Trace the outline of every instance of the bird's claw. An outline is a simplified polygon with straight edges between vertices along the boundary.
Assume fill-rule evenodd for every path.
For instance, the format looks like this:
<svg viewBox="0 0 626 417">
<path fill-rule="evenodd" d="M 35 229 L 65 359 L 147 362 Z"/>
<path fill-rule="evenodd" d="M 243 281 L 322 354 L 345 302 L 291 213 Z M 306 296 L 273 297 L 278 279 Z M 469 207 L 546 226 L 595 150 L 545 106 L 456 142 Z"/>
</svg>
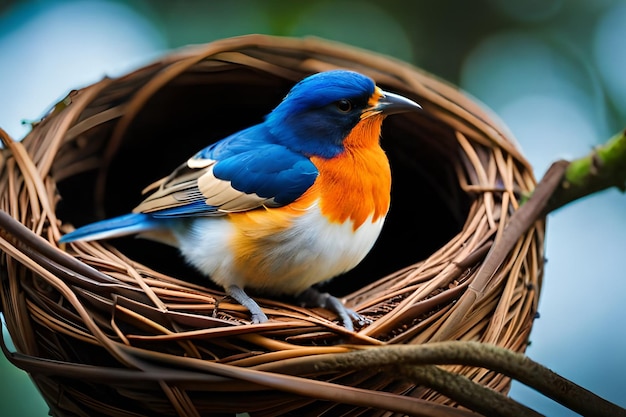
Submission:
<svg viewBox="0 0 626 417">
<path fill-rule="evenodd" d="M 354 331 L 354 323 L 361 327 L 372 322 L 370 320 L 362 316 L 353 310 L 346 307 L 344 305 L 339 299 L 327 293 L 323 293 L 311 287 L 298 296 L 298 300 L 304 305 L 324 308 L 337 314 L 343 326 L 350 331 Z"/>
<path fill-rule="evenodd" d="M 346 308 L 350 317 L 352 321 L 358 325 L 358 327 L 363 327 L 372 323 L 373 321 L 369 318 L 363 316 L 351 309 Z"/>
<path fill-rule="evenodd" d="M 262 310 L 260 306 L 251 298 L 247 295 L 243 289 L 235 285 L 232 285 L 226 288 L 225 288 L 228 295 L 230 296 L 238 302 L 243 306 L 248 309 L 251 314 L 251 324 L 258 324 L 266 322 L 269 320 L 266 314 Z"/>
<path fill-rule="evenodd" d="M 251 310 L 251 324 L 258 324 L 266 322 L 269 320 L 266 314 L 261 311 L 253 312 Z"/>
</svg>

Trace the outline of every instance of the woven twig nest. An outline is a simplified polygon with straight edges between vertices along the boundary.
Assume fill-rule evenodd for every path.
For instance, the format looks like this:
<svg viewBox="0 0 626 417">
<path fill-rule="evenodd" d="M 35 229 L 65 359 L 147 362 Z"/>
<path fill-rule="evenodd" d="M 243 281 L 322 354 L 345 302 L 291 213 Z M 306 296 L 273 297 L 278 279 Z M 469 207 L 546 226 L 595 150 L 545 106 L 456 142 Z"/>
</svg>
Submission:
<svg viewBox="0 0 626 417">
<path fill-rule="evenodd" d="M 543 262 L 543 221 L 536 223 L 486 278 L 477 275 L 489 250 L 498 245 L 501 234 L 522 195 L 536 186 L 531 169 L 505 131 L 478 105 L 456 89 L 404 63 L 353 48 L 319 40 L 248 36 L 187 48 L 118 79 L 106 79 L 70 94 L 20 143 L 8 143 L 2 163 L 1 206 L 17 222 L 3 221 L 2 310 L 18 353 L 24 355 L 18 365 L 27 369 L 56 416 L 202 415 L 246 411 L 255 415 L 318 415 L 323 413 L 356 415 L 369 409 L 318 400 L 319 394 L 306 388 L 312 378 L 333 383 L 328 390 L 352 387 L 450 404 L 445 396 L 377 369 L 319 373 L 314 368 L 294 367 L 294 360 L 381 344 L 420 344 L 444 340 L 475 340 L 523 352 L 536 310 Z M 389 157 L 393 173 L 392 209 L 380 240 L 362 265 L 324 288 L 344 298 L 345 303 L 373 321 L 352 335 L 339 325 L 331 313 L 322 309 L 309 310 L 285 301 L 255 297 L 271 319 L 267 324 L 250 325 L 247 312 L 211 283 L 186 267 L 176 252 L 158 244 L 130 238 L 106 242 L 75 243 L 59 248 L 57 239 L 72 226 L 130 211 L 139 202 L 141 188 L 168 173 L 180 162 L 211 142 L 258 121 L 273 108 L 296 81 L 314 72 L 341 67 L 357 70 L 373 78 L 382 87 L 418 101 L 425 111 L 394 116 L 384 123 L 382 145 Z M 450 369 L 497 391 L 507 392 L 510 379 L 489 370 L 461 366 Z M 386 408 L 373 395 L 369 404 Z M 278 378 L 296 372 L 297 379 Z"/>
</svg>

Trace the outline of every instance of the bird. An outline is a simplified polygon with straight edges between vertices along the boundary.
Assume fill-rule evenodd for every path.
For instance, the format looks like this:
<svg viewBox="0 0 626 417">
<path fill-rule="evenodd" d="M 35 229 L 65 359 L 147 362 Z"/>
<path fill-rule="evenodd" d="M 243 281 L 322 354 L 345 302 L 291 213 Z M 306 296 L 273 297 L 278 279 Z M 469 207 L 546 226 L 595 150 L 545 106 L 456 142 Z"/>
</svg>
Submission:
<svg viewBox="0 0 626 417">
<path fill-rule="evenodd" d="M 176 247 L 186 262 L 224 289 L 225 293 L 249 311 L 251 324 L 267 322 L 269 318 L 245 290 L 273 296 L 292 296 L 304 306 L 321 307 L 334 312 L 345 328 L 354 331 L 354 321 L 363 325 L 366 320 L 335 297 L 314 287 L 354 268 L 369 252 L 378 238 L 390 206 L 391 192 L 391 172 L 388 159 L 380 144 L 382 122 L 387 115 L 420 110 L 421 106 L 407 97 L 380 89 L 371 78 L 355 71 L 339 69 L 315 73 L 298 81 L 280 102 L 257 124 L 243 129 L 205 147 L 176 168 L 170 175 L 151 184 L 143 190 L 144 198 L 131 213 L 85 225 L 62 236 L 58 242 L 90 241 L 133 235 Z"/>
</svg>

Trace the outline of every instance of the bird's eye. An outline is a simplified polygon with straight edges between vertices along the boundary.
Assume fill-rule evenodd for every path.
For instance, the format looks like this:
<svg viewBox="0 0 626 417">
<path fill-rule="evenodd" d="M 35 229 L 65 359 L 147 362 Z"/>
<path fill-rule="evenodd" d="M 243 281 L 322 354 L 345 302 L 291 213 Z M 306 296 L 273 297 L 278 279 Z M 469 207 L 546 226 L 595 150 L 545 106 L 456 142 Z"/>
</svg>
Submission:
<svg viewBox="0 0 626 417">
<path fill-rule="evenodd" d="M 336 102 L 335 103 L 335 107 L 336 106 L 338 110 L 344 113 L 351 111 L 353 106 L 350 100 L 346 99 L 342 99 Z"/>
</svg>

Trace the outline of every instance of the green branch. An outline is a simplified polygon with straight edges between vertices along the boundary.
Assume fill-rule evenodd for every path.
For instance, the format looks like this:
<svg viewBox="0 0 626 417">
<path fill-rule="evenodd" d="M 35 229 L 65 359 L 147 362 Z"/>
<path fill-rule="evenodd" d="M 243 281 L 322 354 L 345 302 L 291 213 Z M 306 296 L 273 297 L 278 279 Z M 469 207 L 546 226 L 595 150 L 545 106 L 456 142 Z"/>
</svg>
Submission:
<svg viewBox="0 0 626 417">
<path fill-rule="evenodd" d="M 626 129 L 610 139 L 604 144 L 597 147 L 589 154 L 581 158 L 569 162 L 560 184 L 555 190 L 547 205 L 547 212 L 555 210 L 573 201 L 599 191 L 614 187 L 626 193 Z"/>
</svg>

